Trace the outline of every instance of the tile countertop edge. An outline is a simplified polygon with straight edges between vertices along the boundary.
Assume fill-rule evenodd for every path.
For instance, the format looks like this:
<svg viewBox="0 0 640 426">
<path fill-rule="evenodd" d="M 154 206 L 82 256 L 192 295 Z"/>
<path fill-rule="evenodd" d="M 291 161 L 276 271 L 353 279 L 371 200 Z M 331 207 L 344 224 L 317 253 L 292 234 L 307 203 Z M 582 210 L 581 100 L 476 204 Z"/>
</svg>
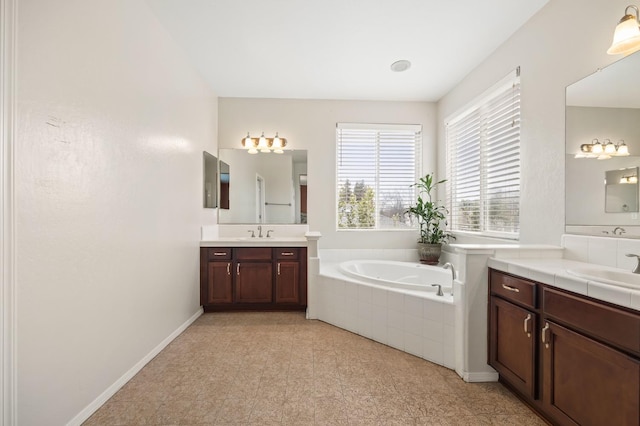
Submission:
<svg viewBox="0 0 640 426">
<path fill-rule="evenodd" d="M 627 308 L 640 311 L 640 290 L 619 287 L 577 277 L 569 274 L 566 269 L 588 266 L 591 264 L 564 259 L 524 259 L 490 258 L 487 265 L 494 269 L 546 284 L 557 288 L 562 289 Z"/>
<path fill-rule="evenodd" d="M 307 239 L 303 237 L 299 238 L 294 237 L 283 239 L 269 239 L 265 238 L 245 239 L 224 238 L 225 237 L 206 241 L 200 241 L 200 247 L 307 247 L 308 243 Z"/>
</svg>

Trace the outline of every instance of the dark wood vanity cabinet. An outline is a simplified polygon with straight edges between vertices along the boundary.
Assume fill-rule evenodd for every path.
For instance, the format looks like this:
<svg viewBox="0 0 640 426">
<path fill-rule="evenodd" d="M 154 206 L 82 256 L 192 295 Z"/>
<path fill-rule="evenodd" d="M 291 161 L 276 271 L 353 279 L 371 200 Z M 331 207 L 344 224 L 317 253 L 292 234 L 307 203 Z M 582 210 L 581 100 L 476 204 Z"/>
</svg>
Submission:
<svg viewBox="0 0 640 426">
<path fill-rule="evenodd" d="M 489 363 L 500 373 L 500 380 L 512 389 L 554 425 L 640 425 L 640 313 L 498 271 L 489 269 Z"/>
<path fill-rule="evenodd" d="M 306 309 L 307 272 L 305 247 L 283 248 L 255 247 L 222 248 L 214 247 L 201 247 L 201 303 L 206 311 L 235 310 L 302 310 Z"/>
</svg>

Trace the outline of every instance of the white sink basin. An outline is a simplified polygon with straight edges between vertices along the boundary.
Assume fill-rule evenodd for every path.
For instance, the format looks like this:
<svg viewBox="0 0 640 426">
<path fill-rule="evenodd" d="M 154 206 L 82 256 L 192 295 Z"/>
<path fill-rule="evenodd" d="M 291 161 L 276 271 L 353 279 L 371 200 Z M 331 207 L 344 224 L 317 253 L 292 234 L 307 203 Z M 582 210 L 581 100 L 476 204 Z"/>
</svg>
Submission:
<svg viewBox="0 0 640 426">
<path fill-rule="evenodd" d="M 631 272 L 593 267 L 577 267 L 579 268 L 568 269 L 567 272 L 572 275 L 585 279 L 618 286 L 635 289 L 640 289 L 640 274 L 636 274 Z"/>
</svg>

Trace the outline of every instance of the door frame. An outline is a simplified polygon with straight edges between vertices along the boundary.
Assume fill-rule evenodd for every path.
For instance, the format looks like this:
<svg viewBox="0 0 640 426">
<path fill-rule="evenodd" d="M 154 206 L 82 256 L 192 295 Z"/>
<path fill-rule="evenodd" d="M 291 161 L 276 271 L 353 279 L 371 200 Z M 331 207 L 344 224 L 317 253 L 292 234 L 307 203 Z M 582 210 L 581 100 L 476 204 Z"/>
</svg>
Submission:
<svg viewBox="0 0 640 426">
<path fill-rule="evenodd" d="M 0 189 L 0 274 L 2 282 L 0 289 L 1 300 L 0 307 L 0 328 L 2 349 L 0 353 L 0 413 L 1 411 L 0 424 L 4 426 L 17 426 L 17 402 L 16 341 L 17 335 L 16 322 L 17 296 L 15 276 L 15 210 L 14 167 L 16 119 L 16 42 L 17 20 L 17 0 L 0 0 L 1 22 L 0 65 Z"/>
<path fill-rule="evenodd" d="M 256 223 L 260 224 L 265 223 L 265 216 L 266 212 L 265 205 L 265 182 L 264 178 L 260 175 L 256 173 Z"/>
</svg>

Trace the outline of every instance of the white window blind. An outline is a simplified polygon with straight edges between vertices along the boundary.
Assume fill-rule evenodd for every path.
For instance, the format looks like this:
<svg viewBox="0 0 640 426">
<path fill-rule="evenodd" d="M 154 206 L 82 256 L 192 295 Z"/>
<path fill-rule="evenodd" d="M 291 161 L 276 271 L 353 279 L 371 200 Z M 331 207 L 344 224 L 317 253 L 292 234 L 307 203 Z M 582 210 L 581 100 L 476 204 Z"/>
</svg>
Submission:
<svg viewBox="0 0 640 426">
<path fill-rule="evenodd" d="M 403 213 L 416 199 L 415 189 L 411 186 L 419 179 L 421 171 L 421 125 L 393 125 L 346 123 L 338 123 L 336 131 L 337 151 L 336 165 L 337 179 L 337 229 L 392 229 L 413 228 L 410 218 Z"/>
<path fill-rule="evenodd" d="M 450 212 L 450 230 L 476 233 L 482 235 L 517 239 L 519 234 L 520 170 L 520 86 L 518 69 L 489 90 L 468 108 L 446 123 L 447 169 L 448 182 L 447 201 Z"/>
</svg>

